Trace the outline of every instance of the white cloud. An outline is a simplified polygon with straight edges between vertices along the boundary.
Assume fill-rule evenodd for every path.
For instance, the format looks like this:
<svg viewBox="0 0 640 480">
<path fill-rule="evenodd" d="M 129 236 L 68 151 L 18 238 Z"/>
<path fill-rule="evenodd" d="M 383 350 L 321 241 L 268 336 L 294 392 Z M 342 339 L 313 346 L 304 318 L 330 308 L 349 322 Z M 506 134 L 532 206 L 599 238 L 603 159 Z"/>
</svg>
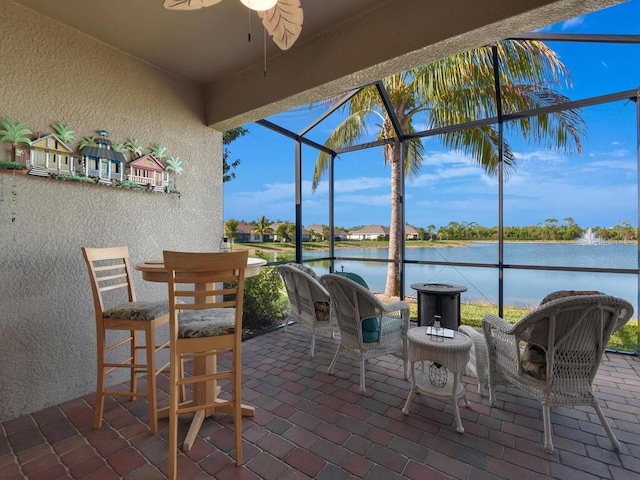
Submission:
<svg viewBox="0 0 640 480">
<path fill-rule="evenodd" d="M 563 22 L 562 21 L 561 28 L 564 30 L 570 29 L 581 25 L 584 23 L 584 16 L 579 16 L 567 20 Z"/>
</svg>

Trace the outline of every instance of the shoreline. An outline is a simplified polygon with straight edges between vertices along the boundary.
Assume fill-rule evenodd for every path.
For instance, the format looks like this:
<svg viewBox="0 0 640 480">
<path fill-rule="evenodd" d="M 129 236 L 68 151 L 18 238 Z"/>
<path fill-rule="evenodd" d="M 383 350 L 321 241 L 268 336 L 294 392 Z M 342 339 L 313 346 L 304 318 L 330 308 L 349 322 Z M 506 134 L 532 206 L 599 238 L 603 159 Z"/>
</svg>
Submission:
<svg viewBox="0 0 640 480">
<path fill-rule="evenodd" d="M 405 248 L 409 249 L 416 248 L 452 248 L 467 247 L 473 244 L 480 243 L 498 243 L 498 240 L 452 240 L 420 241 L 412 240 L 406 242 Z M 277 242 L 272 242 L 256 243 L 252 242 L 250 243 L 232 243 L 231 250 L 249 250 L 250 254 L 257 251 L 276 252 L 288 252 L 295 251 L 295 245 L 290 242 L 281 243 Z M 637 243 L 632 241 L 626 242 L 613 242 L 593 244 L 582 243 L 578 240 L 569 241 L 563 240 L 541 241 L 543 240 L 505 240 L 504 244 L 576 244 L 588 246 L 599 246 Z M 364 241 L 354 240 L 352 241 L 340 241 L 334 243 L 334 247 L 343 249 L 356 248 L 388 248 L 389 241 Z M 303 250 L 328 250 L 329 246 L 327 242 L 303 242 Z"/>
</svg>

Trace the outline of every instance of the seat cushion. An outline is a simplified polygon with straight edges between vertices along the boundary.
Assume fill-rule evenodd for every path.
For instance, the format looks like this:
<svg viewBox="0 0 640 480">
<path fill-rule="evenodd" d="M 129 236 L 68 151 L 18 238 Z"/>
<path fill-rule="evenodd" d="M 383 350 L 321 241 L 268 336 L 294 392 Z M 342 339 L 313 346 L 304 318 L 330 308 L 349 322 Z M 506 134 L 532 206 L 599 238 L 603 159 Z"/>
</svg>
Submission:
<svg viewBox="0 0 640 480">
<path fill-rule="evenodd" d="M 325 301 L 314 301 L 314 308 L 315 312 L 316 320 L 320 322 L 328 322 L 330 319 L 330 303 Z"/>
<path fill-rule="evenodd" d="M 551 293 L 545 296 L 540 303 L 540 306 L 544 305 L 544 304 L 557 299 L 575 296 L 592 295 L 607 295 L 604 293 L 599 291 L 585 290 L 560 290 Z"/>
<path fill-rule="evenodd" d="M 363 341 L 366 343 L 373 343 L 379 341 L 380 321 L 378 317 L 370 317 L 372 318 L 363 319 L 362 324 Z M 369 287 L 365 280 L 360 275 L 350 272 L 334 272 L 338 275 L 345 277 L 357 283 L 367 289 L 369 289 Z"/>
<path fill-rule="evenodd" d="M 193 310 L 182 311 L 178 315 L 178 338 L 190 338 L 207 337 L 231 334 L 235 333 L 235 308 L 217 308 L 215 309 Z"/>
<path fill-rule="evenodd" d="M 541 347 L 527 343 L 524 345 L 524 350 L 521 361 L 523 372 L 535 378 L 542 380 L 546 379 L 546 351 Z"/>
<path fill-rule="evenodd" d="M 303 264 L 296 263 L 292 262 L 292 263 L 287 264 L 298 269 L 306 273 L 316 280 L 320 281 L 315 271 L 311 268 Z"/>
<path fill-rule="evenodd" d="M 366 288 L 367 289 L 369 289 L 369 287 L 365 280 L 359 275 L 351 272 L 335 272 L 335 274 L 342 276 L 351 280 Z"/>
<path fill-rule="evenodd" d="M 362 334 L 364 343 L 373 343 L 379 341 L 380 329 L 380 319 L 377 317 L 370 317 L 372 318 L 363 319 L 362 324 Z"/>
<path fill-rule="evenodd" d="M 131 302 L 112 307 L 103 312 L 103 318 L 108 319 L 118 319 L 135 320 L 148 321 L 153 320 L 169 312 L 169 307 L 168 302 L 164 301 L 154 302 L 144 302 L 139 301 L 135 302 Z"/>
</svg>

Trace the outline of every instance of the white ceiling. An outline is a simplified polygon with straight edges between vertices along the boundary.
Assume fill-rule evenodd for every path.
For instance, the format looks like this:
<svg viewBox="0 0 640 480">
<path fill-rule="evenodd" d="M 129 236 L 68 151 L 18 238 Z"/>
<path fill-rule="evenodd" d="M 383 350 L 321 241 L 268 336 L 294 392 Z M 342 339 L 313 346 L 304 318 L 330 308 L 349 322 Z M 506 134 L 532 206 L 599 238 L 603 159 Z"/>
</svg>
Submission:
<svg viewBox="0 0 640 480">
<path fill-rule="evenodd" d="M 279 111 L 322 98 L 374 81 L 390 74 L 471 48 L 614 4 L 621 0 L 403 0 L 301 0 L 304 12 L 304 21 L 301 36 L 290 50 L 281 51 L 267 38 L 267 77 L 264 76 L 264 49 L 262 25 L 256 13 L 248 10 L 237 0 L 224 0 L 215 6 L 193 11 L 170 11 L 162 7 L 163 0 L 14 0 L 14 1 L 168 72 L 203 86 L 208 124 L 222 130 L 268 116 Z M 250 30 L 252 40 L 249 44 L 247 37 Z"/>
</svg>

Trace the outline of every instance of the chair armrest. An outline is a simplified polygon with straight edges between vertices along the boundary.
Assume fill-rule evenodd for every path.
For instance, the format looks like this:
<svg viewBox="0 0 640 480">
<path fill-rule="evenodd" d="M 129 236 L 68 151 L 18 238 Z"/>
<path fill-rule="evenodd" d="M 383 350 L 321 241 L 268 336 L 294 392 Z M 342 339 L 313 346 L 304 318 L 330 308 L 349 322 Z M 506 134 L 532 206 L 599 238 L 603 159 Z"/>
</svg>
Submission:
<svg viewBox="0 0 640 480">
<path fill-rule="evenodd" d="M 398 311 L 407 310 L 410 312 L 410 307 L 407 302 L 403 301 L 398 301 L 391 303 L 387 304 L 380 302 L 383 312 L 394 312 Z"/>
<path fill-rule="evenodd" d="M 491 329 L 494 329 L 506 335 L 513 335 L 514 325 L 507 322 L 498 316 L 493 314 L 488 314 L 483 317 L 482 323 L 482 327 L 486 337 L 487 334 L 490 334 Z"/>
</svg>

